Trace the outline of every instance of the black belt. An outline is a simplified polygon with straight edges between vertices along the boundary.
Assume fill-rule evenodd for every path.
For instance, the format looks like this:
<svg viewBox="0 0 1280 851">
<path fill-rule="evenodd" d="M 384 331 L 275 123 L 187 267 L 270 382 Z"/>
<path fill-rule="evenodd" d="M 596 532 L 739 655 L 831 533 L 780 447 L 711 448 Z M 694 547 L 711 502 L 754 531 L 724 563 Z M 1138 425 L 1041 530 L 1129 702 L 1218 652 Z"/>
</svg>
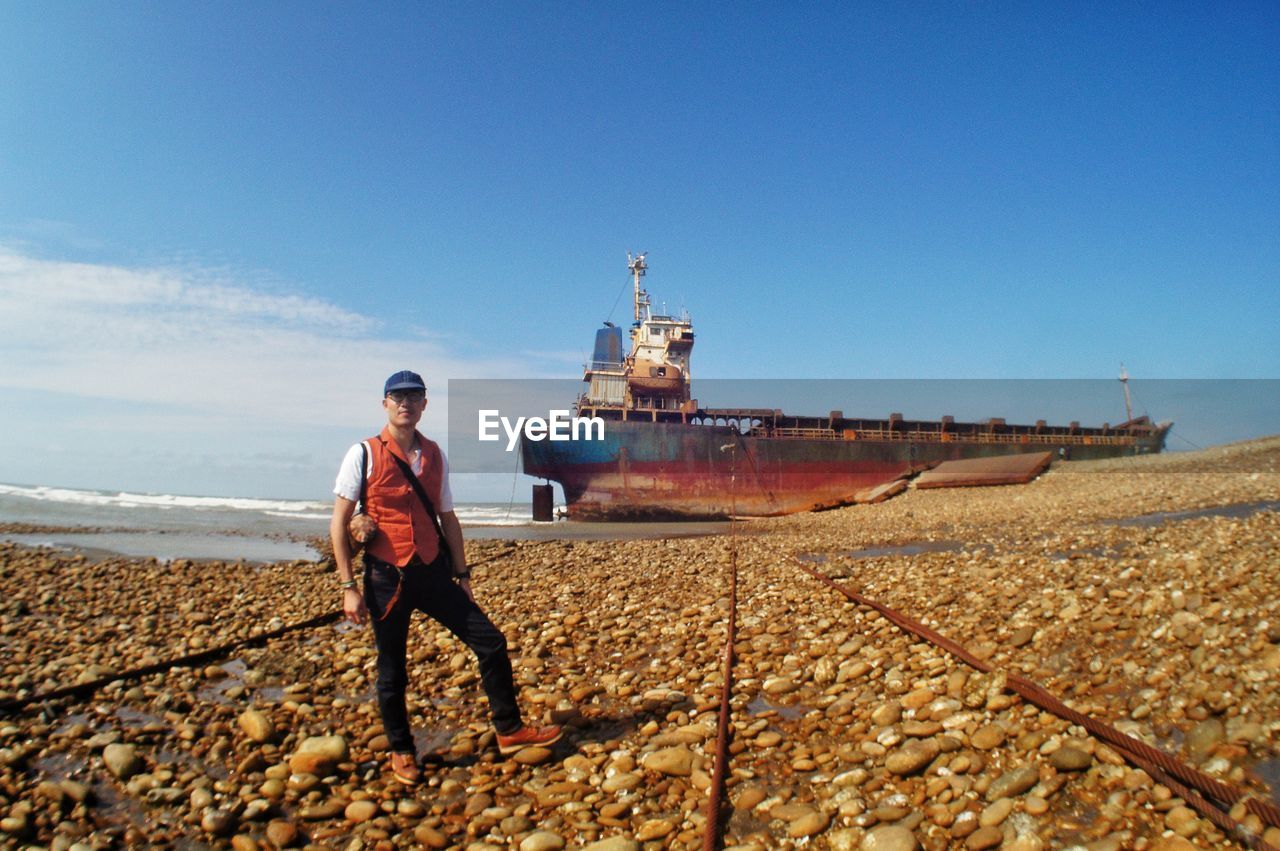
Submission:
<svg viewBox="0 0 1280 851">
<path fill-rule="evenodd" d="M 396 569 L 406 569 L 410 567 L 429 567 L 440 561 L 443 553 L 438 554 L 436 559 L 430 563 L 424 562 L 416 552 L 406 564 L 402 567 L 380 559 L 365 552 L 365 561 L 369 564 Z"/>
</svg>

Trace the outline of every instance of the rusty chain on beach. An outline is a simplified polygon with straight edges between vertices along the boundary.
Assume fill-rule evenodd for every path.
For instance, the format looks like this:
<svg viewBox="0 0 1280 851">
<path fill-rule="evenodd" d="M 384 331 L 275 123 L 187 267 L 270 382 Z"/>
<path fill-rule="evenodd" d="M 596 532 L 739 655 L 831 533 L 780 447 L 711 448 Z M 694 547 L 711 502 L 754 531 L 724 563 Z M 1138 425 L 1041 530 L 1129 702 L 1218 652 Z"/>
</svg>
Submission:
<svg viewBox="0 0 1280 851">
<path fill-rule="evenodd" d="M 703 839 L 703 851 L 714 851 L 720 844 L 722 835 L 721 816 L 728 759 L 730 704 L 733 684 L 732 675 L 736 637 L 737 585 L 737 566 L 738 540 L 736 520 L 737 472 L 737 447 L 742 444 L 741 436 L 735 433 L 735 442 L 721 447 L 721 451 L 733 449 L 730 484 L 729 587 L 729 602 L 726 631 L 726 640 L 722 658 L 722 685 L 717 723 L 715 758 L 709 791 Z"/>
<path fill-rule="evenodd" d="M 1034 705 L 1082 727 L 1108 744 L 1121 756 L 1173 790 L 1204 816 L 1242 843 L 1260 851 L 1277 851 L 1260 837 L 1248 832 L 1227 811 L 1240 802 L 1267 825 L 1280 827 L 1280 809 L 1271 803 L 1245 794 L 1233 786 L 1218 780 L 1143 742 L 1072 708 L 1038 684 L 1019 675 L 1006 672 L 1006 681 L 1009 688 Z M 799 566 L 816 579 L 856 603 L 874 609 L 892 623 L 946 651 L 980 672 L 991 673 L 991 666 L 951 639 L 887 606 L 865 597 L 838 584 L 821 572 L 797 560 Z"/>
<path fill-rule="evenodd" d="M 255 645 L 293 633 L 336 622 L 344 616 L 344 612 L 339 609 L 275 629 L 255 634 L 194 653 L 163 660 L 85 682 L 58 688 L 21 698 L 7 698 L 0 701 L 0 713 L 15 713 L 25 711 L 35 706 L 62 699 L 83 700 L 114 682 L 134 680 L 180 667 L 187 667 L 221 658 L 241 648 Z M 510 555 L 514 550 L 505 550 L 492 556 L 470 563 L 469 567 L 477 567 Z"/>
<path fill-rule="evenodd" d="M 0 701 L 0 712 L 18 712 L 43 703 L 66 698 L 84 699 L 106 686 L 117 681 L 133 680 L 179 667 L 185 667 L 211 661 L 224 656 L 240 648 L 280 637 L 291 632 L 306 629 L 336 621 L 344 614 L 341 610 L 327 613 L 273 630 L 256 634 L 195 653 L 142 666 L 89 681 L 36 694 L 23 698 L 11 698 Z"/>
<path fill-rule="evenodd" d="M 732 689 L 732 672 L 736 639 L 737 577 L 737 555 L 736 540 L 731 543 L 729 574 L 729 609 L 727 619 L 726 641 L 722 657 L 722 687 L 720 699 L 714 767 L 707 805 L 707 818 L 703 839 L 703 851 L 715 851 L 720 841 L 721 833 L 720 822 L 721 808 L 728 757 L 730 704 Z"/>
</svg>

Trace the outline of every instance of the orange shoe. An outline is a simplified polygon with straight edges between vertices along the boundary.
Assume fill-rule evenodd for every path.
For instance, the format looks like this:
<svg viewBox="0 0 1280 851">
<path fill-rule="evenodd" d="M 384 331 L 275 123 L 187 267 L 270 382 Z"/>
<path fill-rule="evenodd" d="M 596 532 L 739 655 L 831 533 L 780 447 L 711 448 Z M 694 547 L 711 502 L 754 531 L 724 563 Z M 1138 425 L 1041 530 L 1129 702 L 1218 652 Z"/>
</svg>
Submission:
<svg viewBox="0 0 1280 851">
<path fill-rule="evenodd" d="M 540 727 L 532 727 L 526 724 L 511 734 L 496 734 L 500 753 L 504 755 L 511 755 L 526 747 L 533 746 L 548 746 L 560 740 L 563 734 L 562 727 L 555 725 Z"/>
<path fill-rule="evenodd" d="M 417 786 L 422 781 L 422 771 L 418 765 L 415 754 L 409 753 L 393 752 L 390 757 L 390 768 L 395 779 L 405 785 L 410 786 Z"/>
</svg>

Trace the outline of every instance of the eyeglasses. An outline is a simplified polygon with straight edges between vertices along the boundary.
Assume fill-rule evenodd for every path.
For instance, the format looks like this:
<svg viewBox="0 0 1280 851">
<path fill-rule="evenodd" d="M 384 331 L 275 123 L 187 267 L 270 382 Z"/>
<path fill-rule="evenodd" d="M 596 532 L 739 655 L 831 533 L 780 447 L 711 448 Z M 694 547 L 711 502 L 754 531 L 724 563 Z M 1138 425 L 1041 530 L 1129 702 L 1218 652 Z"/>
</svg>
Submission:
<svg viewBox="0 0 1280 851">
<path fill-rule="evenodd" d="M 420 403 L 426 400 L 426 392 L 422 390 L 413 390 L 411 391 L 393 391 L 387 394 L 387 398 L 391 399 L 395 404 L 402 404 L 406 402 L 415 403 Z"/>
</svg>

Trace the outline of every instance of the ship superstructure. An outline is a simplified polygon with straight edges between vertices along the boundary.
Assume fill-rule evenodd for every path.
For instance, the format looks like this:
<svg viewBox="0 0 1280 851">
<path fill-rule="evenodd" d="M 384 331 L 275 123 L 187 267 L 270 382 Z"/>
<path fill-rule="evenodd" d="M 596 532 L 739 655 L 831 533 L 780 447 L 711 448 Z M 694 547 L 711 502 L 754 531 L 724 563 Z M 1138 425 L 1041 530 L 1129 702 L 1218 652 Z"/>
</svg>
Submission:
<svg viewBox="0 0 1280 851">
<path fill-rule="evenodd" d="M 696 403 L 690 397 L 691 379 L 689 365 L 694 339 L 692 324 L 687 313 L 678 317 L 652 313 L 649 294 L 640 286 L 647 269 L 646 254 L 635 255 L 628 254 L 628 267 L 633 277 L 634 323 L 630 330 L 630 350 L 624 354 L 621 329 L 609 323 L 597 332 L 592 361 L 585 369 L 586 391 L 579 400 L 579 408 L 616 412 L 619 418 L 626 418 L 626 412 L 648 412 L 656 418 L 658 412 L 689 414 L 696 410 Z"/>
</svg>

